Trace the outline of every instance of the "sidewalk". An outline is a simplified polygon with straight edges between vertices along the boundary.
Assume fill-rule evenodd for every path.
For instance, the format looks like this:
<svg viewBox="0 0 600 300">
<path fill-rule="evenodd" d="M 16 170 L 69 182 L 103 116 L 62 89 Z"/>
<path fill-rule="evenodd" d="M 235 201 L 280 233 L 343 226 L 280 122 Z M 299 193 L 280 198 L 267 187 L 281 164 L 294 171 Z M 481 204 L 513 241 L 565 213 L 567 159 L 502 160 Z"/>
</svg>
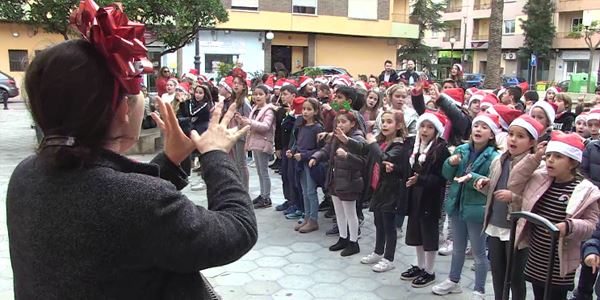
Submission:
<svg viewBox="0 0 600 300">
<path fill-rule="evenodd" d="M 226 299 L 411 299 L 470 299 L 475 273 L 470 270 L 473 260 L 466 260 L 462 280 L 464 293 L 443 297 L 434 296 L 431 292 L 431 286 L 421 289 L 412 289 L 409 282 L 400 281 L 400 273 L 417 262 L 414 248 L 405 246 L 403 238 L 399 238 L 396 254 L 395 269 L 385 273 L 374 273 L 369 266 L 360 264 L 360 258 L 374 250 L 374 230 L 372 214 L 365 210 L 365 221 L 359 241 L 362 253 L 342 259 L 338 252 L 331 252 L 326 248 L 337 241 L 337 237 L 326 237 L 325 232 L 332 224 L 331 219 L 320 218 L 320 231 L 307 234 L 299 234 L 293 230 L 294 222 L 286 219 L 272 208 L 256 210 L 259 229 L 259 238 L 255 247 L 240 260 L 226 266 L 204 270 L 203 274 L 216 286 L 216 290 Z M 11 172 L 21 160 L 35 152 L 35 132 L 30 128 L 31 120 L 23 103 L 11 103 L 8 111 L 0 110 L 0 198 L 2 202 L 0 206 L 0 299 L 13 299 L 12 269 L 10 265 L 6 224 L 6 189 Z M 438 283 L 446 279 L 450 266 L 450 257 L 438 256 L 435 268 Z M 273 206 L 283 202 L 280 177 L 271 171 Z M 206 205 L 206 191 L 191 191 L 188 185 L 182 192 L 198 205 Z M 249 168 L 251 196 L 255 197 L 260 189 L 255 168 Z M 489 272 L 486 288 L 488 299 L 492 299 L 491 275 Z M 149 161 L 152 155 L 132 157 L 142 161 Z M 190 181 L 195 182 L 199 177 L 193 176 Z M 530 291 L 530 299 L 534 298 Z"/>
</svg>

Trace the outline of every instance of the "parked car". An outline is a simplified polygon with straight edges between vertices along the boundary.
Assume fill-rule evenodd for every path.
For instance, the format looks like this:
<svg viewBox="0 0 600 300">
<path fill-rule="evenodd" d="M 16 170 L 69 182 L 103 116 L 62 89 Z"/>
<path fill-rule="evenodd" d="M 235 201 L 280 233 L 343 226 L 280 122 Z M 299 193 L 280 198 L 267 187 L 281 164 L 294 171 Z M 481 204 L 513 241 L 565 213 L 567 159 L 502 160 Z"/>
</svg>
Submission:
<svg viewBox="0 0 600 300">
<path fill-rule="evenodd" d="M 524 78 L 516 76 L 502 76 L 502 86 L 505 88 L 512 86 L 514 86 L 526 81 Z"/>
<path fill-rule="evenodd" d="M 0 72 L 0 102 L 4 102 L 8 100 L 10 98 L 15 97 L 19 95 L 19 90 L 16 85 L 16 81 L 12 77 L 5 73 L 1 71 Z"/>
<path fill-rule="evenodd" d="M 315 68 L 320 69 L 323 73 L 324 76 L 329 78 L 335 75 L 343 75 L 345 74 L 351 77 L 353 76 L 345 69 L 341 67 L 331 66 L 315 66 L 313 67 L 307 67 L 310 68 Z M 299 71 L 296 72 L 291 74 L 292 77 L 298 77 L 304 75 L 304 71 L 306 67 L 302 69 L 304 70 Z"/>
<path fill-rule="evenodd" d="M 464 74 L 464 79 L 466 84 L 466 88 L 469 88 L 474 87 L 478 88 L 482 87 L 485 79 L 485 75 L 477 73 L 468 73 Z"/>
</svg>

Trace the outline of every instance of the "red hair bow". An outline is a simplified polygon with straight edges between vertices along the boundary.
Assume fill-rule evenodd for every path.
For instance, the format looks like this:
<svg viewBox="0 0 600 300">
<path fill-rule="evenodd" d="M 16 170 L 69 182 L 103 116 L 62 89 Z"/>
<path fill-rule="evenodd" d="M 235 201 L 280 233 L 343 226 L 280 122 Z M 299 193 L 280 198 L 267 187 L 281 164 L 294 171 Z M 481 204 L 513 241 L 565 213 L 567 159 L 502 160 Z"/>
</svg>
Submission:
<svg viewBox="0 0 600 300">
<path fill-rule="evenodd" d="M 70 23 L 80 31 L 84 38 L 91 42 L 100 53 L 105 57 L 110 70 L 115 77 L 119 85 L 115 85 L 115 94 L 112 107 L 116 107 L 116 99 L 119 93 L 118 86 L 122 88 L 126 93 L 134 95 L 140 93 L 141 74 L 153 72 L 153 65 L 148 59 L 144 35 L 145 29 L 144 24 L 130 21 L 124 11 L 121 3 L 114 3 L 101 9 L 93 0 L 81 0 L 79 8 L 70 16 Z"/>
</svg>

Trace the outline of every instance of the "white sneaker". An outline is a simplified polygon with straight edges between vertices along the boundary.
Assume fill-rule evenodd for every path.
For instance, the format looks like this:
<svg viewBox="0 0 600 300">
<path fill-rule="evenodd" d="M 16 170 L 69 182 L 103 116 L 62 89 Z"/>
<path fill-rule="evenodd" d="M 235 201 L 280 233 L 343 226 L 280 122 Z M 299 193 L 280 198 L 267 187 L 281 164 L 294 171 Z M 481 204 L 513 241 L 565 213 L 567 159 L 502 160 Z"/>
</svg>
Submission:
<svg viewBox="0 0 600 300">
<path fill-rule="evenodd" d="M 377 254 L 373 252 L 374 253 L 368 254 L 370 255 L 365 256 L 361 259 L 361 263 L 364 264 L 371 264 L 378 263 L 382 258 L 382 256 Z"/>
<path fill-rule="evenodd" d="M 450 240 L 446 240 L 440 248 L 439 247 L 438 253 L 439 255 L 446 256 L 451 255 L 453 250 L 453 242 Z"/>
<path fill-rule="evenodd" d="M 472 247 L 468 246 L 465 251 L 465 255 L 467 259 L 473 259 Z"/>
<path fill-rule="evenodd" d="M 450 280 L 451 279 L 447 279 L 441 283 L 436 285 L 432 287 L 432 292 L 437 295 L 445 295 L 453 293 L 462 293 L 462 289 L 459 283 L 456 283 Z"/>
<path fill-rule="evenodd" d="M 200 182 L 196 184 L 191 186 L 191 190 L 194 191 L 198 191 L 206 189 L 206 185 L 202 182 Z"/>
<path fill-rule="evenodd" d="M 485 294 L 478 291 L 473 291 L 471 299 L 474 300 L 485 300 Z"/>
<path fill-rule="evenodd" d="M 402 238 L 403 236 L 403 232 L 402 228 L 398 228 L 397 231 L 397 238 Z"/>
<path fill-rule="evenodd" d="M 382 258 L 379 262 L 372 267 L 372 270 L 375 272 L 379 272 L 379 273 L 388 271 L 394 269 L 395 267 L 392 262 L 384 258 Z"/>
</svg>

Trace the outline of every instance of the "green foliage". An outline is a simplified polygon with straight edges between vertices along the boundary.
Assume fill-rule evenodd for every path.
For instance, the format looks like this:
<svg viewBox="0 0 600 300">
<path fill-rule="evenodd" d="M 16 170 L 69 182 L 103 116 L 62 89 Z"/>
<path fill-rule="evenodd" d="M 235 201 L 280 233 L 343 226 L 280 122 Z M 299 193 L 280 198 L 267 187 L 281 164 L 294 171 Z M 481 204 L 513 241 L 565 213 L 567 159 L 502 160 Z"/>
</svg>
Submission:
<svg viewBox="0 0 600 300">
<path fill-rule="evenodd" d="M 225 22 L 229 19 L 227 13 L 220 0 L 120 0 L 125 7 L 125 11 L 131 20 L 142 22 L 147 25 L 147 30 L 155 34 L 157 39 L 165 44 L 167 49 L 161 54 L 173 52 L 191 42 L 199 29 L 213 27 L 218 22 Z M 62 34 L 65 39 L 69 39 L 69 17 L 72 11 L 77 8 L 80 0 L 39 0 L 35 1 L 23 0 L 1 0 L 0 5 L 0 19 L 12 22 L 28 22 L 43 29 L 48 32 Z M 103 6 L 115 2 L 115 0 L 97 0 L 98 5 Z"/>
<path fill-rule="evenodd" d="M 314 78 L 314 77 L 318 76 L 323 75 L 323 71 L 321 69 L 313 67 L 307 67 L 303 69 L 303 71 L 304 75 L 309 76 Z"/>
<path fill-rule="evenodd" d="M 524 55 L 528 56 L 533 53 L 541 57 L 549 57 L 552 50 L 552 42 L 555 36 L 556 28 L 553 22 L 553 17 L 555 10 L 555 2 L 546 0 L 530 0 L 524 5 L 523 12 L 529 17 L 523 22 L 521 26 L 525 33 L 525 40 L 523 49 Z"/>
<path fill-rule="evenodd" d="M 226 63 L 219 63 L 217 72 L 218 74 L 218 80 L 220 81 L 221 78 L 228 76 L 231 71 L 235 66 L 234 64 Z"/>
<path fill-rule="evenodd" d="M 438 3 L 431 0 L 415 0 L 412 5 L 412 11 L 410 17 L 411 23 L 417 24 L 419 27 L 419 38 L 414 40 L 410 40 L 398 50 L 398 55 L 400 59 L 413 59 L 414 61 L 423 65 L 430 65 L 432 55 L 433 57 L 434 48 L 428 46 L 423 44 L 424 32 L 427 30 L 439 32 L 444 30 L 447 26 L 442 20 L 441 12 L 445 10 L 446 6 L 445 2 Z"/>
</svg>

